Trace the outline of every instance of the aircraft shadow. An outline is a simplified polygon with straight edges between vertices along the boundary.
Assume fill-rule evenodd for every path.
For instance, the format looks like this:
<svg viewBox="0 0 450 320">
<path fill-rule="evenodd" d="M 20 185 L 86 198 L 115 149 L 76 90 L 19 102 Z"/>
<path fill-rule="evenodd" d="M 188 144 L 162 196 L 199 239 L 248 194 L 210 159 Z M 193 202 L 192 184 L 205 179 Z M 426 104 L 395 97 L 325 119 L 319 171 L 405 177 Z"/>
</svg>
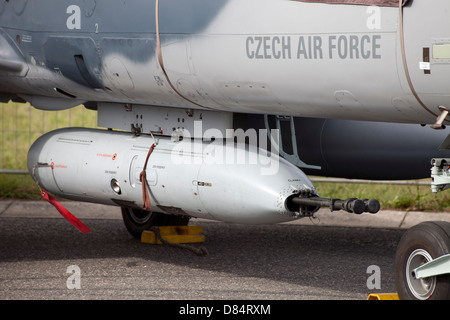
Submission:
<svg viewBox="0 0 450 320">
<path fill-rule="evenodd" d="M 383 271 L 383 283 L 393 284 L 393 263 L 397 244 L 404 230 L 395 229 L 355 228 L 337 228 L 318 226 L 304 226 L 288 224 L 278 225 L 251 226 L 211 222 L 198 222 L 194 221 L 190 224 L 202 224 L 207 240 L 202 244 L 192 244 L 196 247 L 204 246 L 208 251 L 207 256 L 199 256 L 190 251 L 165 245 L 154 245 L 144 244 L 129 235 L 121 220 L 83 220 L 92 229 L 91 233 L 84 235 L 62 219 L 2 218 L 0 225 L 0 263 L 8 262 L 62 260 L 77 261 L 84 259 L 106 259 L 117 258 L 119 263 L 123 263 L 119 258 L 129 257 L 126 267 L 139 267 L 140 261 L 159 262 L 182 267 L 186 270 L 193 269 L 239 277 L 259 278 L 289 284 L 297 284 L 302 286 L 323 287 L 332 290 L 340 290 L 349 283 L 357 284 L 353 290 L 362 293 L 369 292 L 366 283 L 368 276 L 366 269 L 371 265 L 378 265 Z"/>
</svg>

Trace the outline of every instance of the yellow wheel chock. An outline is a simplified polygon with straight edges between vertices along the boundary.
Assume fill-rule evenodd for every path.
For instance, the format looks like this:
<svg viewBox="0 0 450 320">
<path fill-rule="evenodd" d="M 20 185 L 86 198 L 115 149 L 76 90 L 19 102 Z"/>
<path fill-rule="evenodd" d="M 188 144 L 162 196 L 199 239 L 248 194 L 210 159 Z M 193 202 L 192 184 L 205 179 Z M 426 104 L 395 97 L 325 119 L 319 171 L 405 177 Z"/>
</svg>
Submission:
<svg viewBox="0 0 450 320">
<path fill-rule="evenodd" d="M 197 243 L 202 243 L 205 241 L 205 237 L 203 234 L 203 228 L 200 226 L 158 226 L 157 229 L 143 231 L 141 235 L 141 242 L 149 244 L 163 244 L 163 242 L 168 243 L 176 244 Z"/>
<path fill-rule="evenodd" d="M 399 300 L 398 294 L 396 293 L 379 293 L 377 294 L 370 294 L 367 299 L 368 300 Z"/>
</svg>

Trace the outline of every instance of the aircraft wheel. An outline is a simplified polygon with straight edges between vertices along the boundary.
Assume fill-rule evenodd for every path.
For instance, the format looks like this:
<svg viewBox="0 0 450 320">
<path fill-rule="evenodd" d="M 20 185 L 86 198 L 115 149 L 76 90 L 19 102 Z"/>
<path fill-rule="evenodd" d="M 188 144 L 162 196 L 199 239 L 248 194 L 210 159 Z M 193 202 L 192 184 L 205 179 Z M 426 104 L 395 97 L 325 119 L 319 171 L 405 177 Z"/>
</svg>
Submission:
<svg viewBox="0 0 450 320">
<path fill-rule="evenodd" d="M 189 217 L 183 216 L 170 215 L 156 212 L 148 211 L 126 207 L 122 207 L 122 215 L 125 226 L 129 233 L 134 237 L 140 239 L 143 231 L 155 226 L 182 225 L 187 225 L 189 221 Z"/>
<path fill-rule="evenodd" d="M 419 223 L 407 231 L 400 240 L 397 250 L 395 261 L 395 277 L 397 292 L 401 300 L 445 300 L 450 299 L 450 274 L 441 275 L 422 279 L 416 279 L 413 270 L 421 265 L 441 256 L 450 253 L 450 223 L 438 221 Z"/>
</svg>

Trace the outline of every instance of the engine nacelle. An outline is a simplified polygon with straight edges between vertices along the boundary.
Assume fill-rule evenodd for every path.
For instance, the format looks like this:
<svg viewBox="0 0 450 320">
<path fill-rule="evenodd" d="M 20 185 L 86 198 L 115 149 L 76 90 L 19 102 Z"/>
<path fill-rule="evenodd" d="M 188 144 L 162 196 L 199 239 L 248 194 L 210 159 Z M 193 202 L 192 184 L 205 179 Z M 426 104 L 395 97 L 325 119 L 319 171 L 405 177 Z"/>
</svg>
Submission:
<svg viewBox="0 0 450 320">
<path fill-rule="evenodd" d="M 150 156 L 146 171 L 151 207 L 151 211 L 241 223 L 279 223 L 294 220 L 299 214 L 287 208 L 286 200 L 294 194 L 318 196 L 314 186 L 302 171 L 274 153 L 246 145 L 219 141 L 206 141 L 186 139 L 176 142 L 169 137 L 157 137 L 157 144 Z M 84 128 L 57 129 L 40 137 L 31 147 L 28 156 L 28 169 L 39 184 L 50 193 L 68 199 L 126 207 L 143 208 L 141 175 L 150 146 L 156 141 L 151 136 Z M 312 212 L 318 208 L 311 207 Z"/>
</svg>

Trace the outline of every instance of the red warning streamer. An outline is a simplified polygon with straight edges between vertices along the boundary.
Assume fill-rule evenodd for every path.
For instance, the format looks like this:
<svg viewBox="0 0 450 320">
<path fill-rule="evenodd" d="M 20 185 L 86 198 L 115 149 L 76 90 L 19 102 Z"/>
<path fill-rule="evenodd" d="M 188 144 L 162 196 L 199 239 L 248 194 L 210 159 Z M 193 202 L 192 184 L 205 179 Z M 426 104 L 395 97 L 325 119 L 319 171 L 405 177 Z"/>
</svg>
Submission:
<svg viewBox="0 0 450 320">
<path fill-rule="evenodd" d="M 83 233 L 85 234 L 90 232 L 91 230 L 78 219 L 63 206 L 45 190 L 41 190 L 41 194 L 43 198 L 55 207 L 63 217 L 69 221 L 69 222 Z"/>
<path fill-rule="evenodd" d="M 151 206 L 149 194 L 148 189 L 146 174 L 146 170 L 150 155 L 152 154 L 154 147 L 155 149 L 155 144 L 152 144 L 147 155 L 143 170 L 140 174 L 140 181 L 142 184 L 142 190 L 143 204 L 144 202 L 143 209 L 146 210 L 150 210 Z"/>
</svg>

